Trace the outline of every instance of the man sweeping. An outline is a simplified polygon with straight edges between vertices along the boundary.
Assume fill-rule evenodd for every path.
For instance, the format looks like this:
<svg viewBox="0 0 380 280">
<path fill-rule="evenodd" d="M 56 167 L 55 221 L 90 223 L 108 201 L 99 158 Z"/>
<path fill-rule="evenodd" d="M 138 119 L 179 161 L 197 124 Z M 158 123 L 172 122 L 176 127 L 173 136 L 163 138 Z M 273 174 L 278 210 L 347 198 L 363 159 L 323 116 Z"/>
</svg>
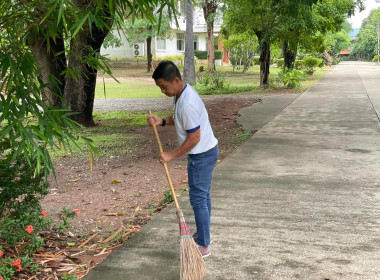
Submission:
<svg viewBox="0 0 380 280">
<path fill-rule="evenodd" d="M 210 226 L 211 204 L 210 192 L 212 175 L 219 153 L 218 144 L 218 140 L 215 138 L 209 121 L 208 114 L 203 102 L 194 88 L 183 82 L 178 67 L 171 61 L 162 61 L 155 70 L 152 76 L 162 93 L 169 97 L 174 97 L 174 115 L 165 118 L 161 118 L 155 115 L 148 116 L 148 124 L 157 126 L 174 125 L 176 130 L 177 137 L 179 144 L 178 148 L 170 152 L 161 152 L 160 163 L 167 163 L 183 155 L 187 154 L 188 164 L 188 177 L 190 202 L 194 212 L 197 231 L 194 238 L 203 257 L 208 257 L 211 253 L 209 246 L 210 242 Z"/>
</svg>

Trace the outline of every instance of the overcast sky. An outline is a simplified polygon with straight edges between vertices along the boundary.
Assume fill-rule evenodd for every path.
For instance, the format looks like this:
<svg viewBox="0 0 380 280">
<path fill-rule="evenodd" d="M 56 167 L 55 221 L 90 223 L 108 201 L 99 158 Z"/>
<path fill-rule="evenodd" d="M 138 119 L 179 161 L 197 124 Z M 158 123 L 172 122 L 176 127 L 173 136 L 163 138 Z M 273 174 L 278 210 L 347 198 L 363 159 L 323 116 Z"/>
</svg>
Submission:
<svg viewBox="0 0 380 280">
<path fill-rule="evenodd" d="M 355 13 L 355 15 L 350 18 L 348 18 L 348 22 L 351 23 L 351 24 L 354 29 L 356 28 L 360 28 L 361 24 L 363 19 L 367 18 L 371 10 L 378 8 L 380 8 L 380 3 L 376 3 L 376 0 L 365 0 L 364 2 L 365 8 L 366 9 L 359 13 L 357 10 Z"/>
</svg>

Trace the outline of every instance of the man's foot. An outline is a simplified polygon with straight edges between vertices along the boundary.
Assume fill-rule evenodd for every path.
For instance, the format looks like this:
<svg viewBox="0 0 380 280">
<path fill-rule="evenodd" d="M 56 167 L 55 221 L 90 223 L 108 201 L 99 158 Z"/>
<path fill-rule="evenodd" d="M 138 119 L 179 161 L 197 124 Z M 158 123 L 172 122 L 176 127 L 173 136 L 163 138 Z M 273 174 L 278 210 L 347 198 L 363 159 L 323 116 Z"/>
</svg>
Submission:
<svg viewBox="0 0 380 280">
<path fill-rule="evenodd" d="M 197 246 L 202 256 L 202 258 L 203 258 L 207 257 L 211 255 L 211 251 L 209 247 L 201 246 L 197 244 Z"/>
</svg>

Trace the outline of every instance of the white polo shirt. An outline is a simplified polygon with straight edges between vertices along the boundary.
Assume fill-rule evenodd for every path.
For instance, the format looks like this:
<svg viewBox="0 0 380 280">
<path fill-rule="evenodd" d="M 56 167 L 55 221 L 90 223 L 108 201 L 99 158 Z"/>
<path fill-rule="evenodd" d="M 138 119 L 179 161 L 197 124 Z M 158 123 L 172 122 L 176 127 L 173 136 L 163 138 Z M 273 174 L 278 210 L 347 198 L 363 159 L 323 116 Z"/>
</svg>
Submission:
<svg viewBox="0 0 380 280">
<path fill-rule="evenodd" d="M 174 112 L 174 121 L 179 145 L 182 145 L 187 138 L 189 133 L 193 132 L 200 128 L 200 140 L 196 146 L 187 153 L 190 154 L 197 154 L 205 152 L 216 146 L 219 141 L 214 136 L 209 120 L 207 111 L 203 102 L 194 88 L 187 84 L 186 84 L 180 96 L 177 100 L 174 98 L 175 107 Z"/>
</svg>

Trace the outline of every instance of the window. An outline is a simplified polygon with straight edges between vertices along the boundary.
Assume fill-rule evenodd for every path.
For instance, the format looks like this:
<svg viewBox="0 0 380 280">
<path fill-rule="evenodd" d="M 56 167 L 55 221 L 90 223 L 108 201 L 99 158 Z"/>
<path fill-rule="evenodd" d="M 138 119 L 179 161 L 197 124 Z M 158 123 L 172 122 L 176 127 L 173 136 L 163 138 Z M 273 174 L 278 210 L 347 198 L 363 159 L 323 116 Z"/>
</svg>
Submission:
<svg viewBox="0 0 380 280">
<path fill-rule="evenodd" d="M 166 38 L 164 37 L 156 37 L 156 49 L 159 50 L 166 50 Z"/>
<path fill-rule="evenodd" d="M 182 51 L 184 51 L 184 39 L 185 35 L 182 33 L 177 33 L 177 50 Z"/>
<path fill-rule="evenodd" d="M 198 36 L 194 35 L 194 50 L 198 50 L 199 48 Z"/>
</svg>

